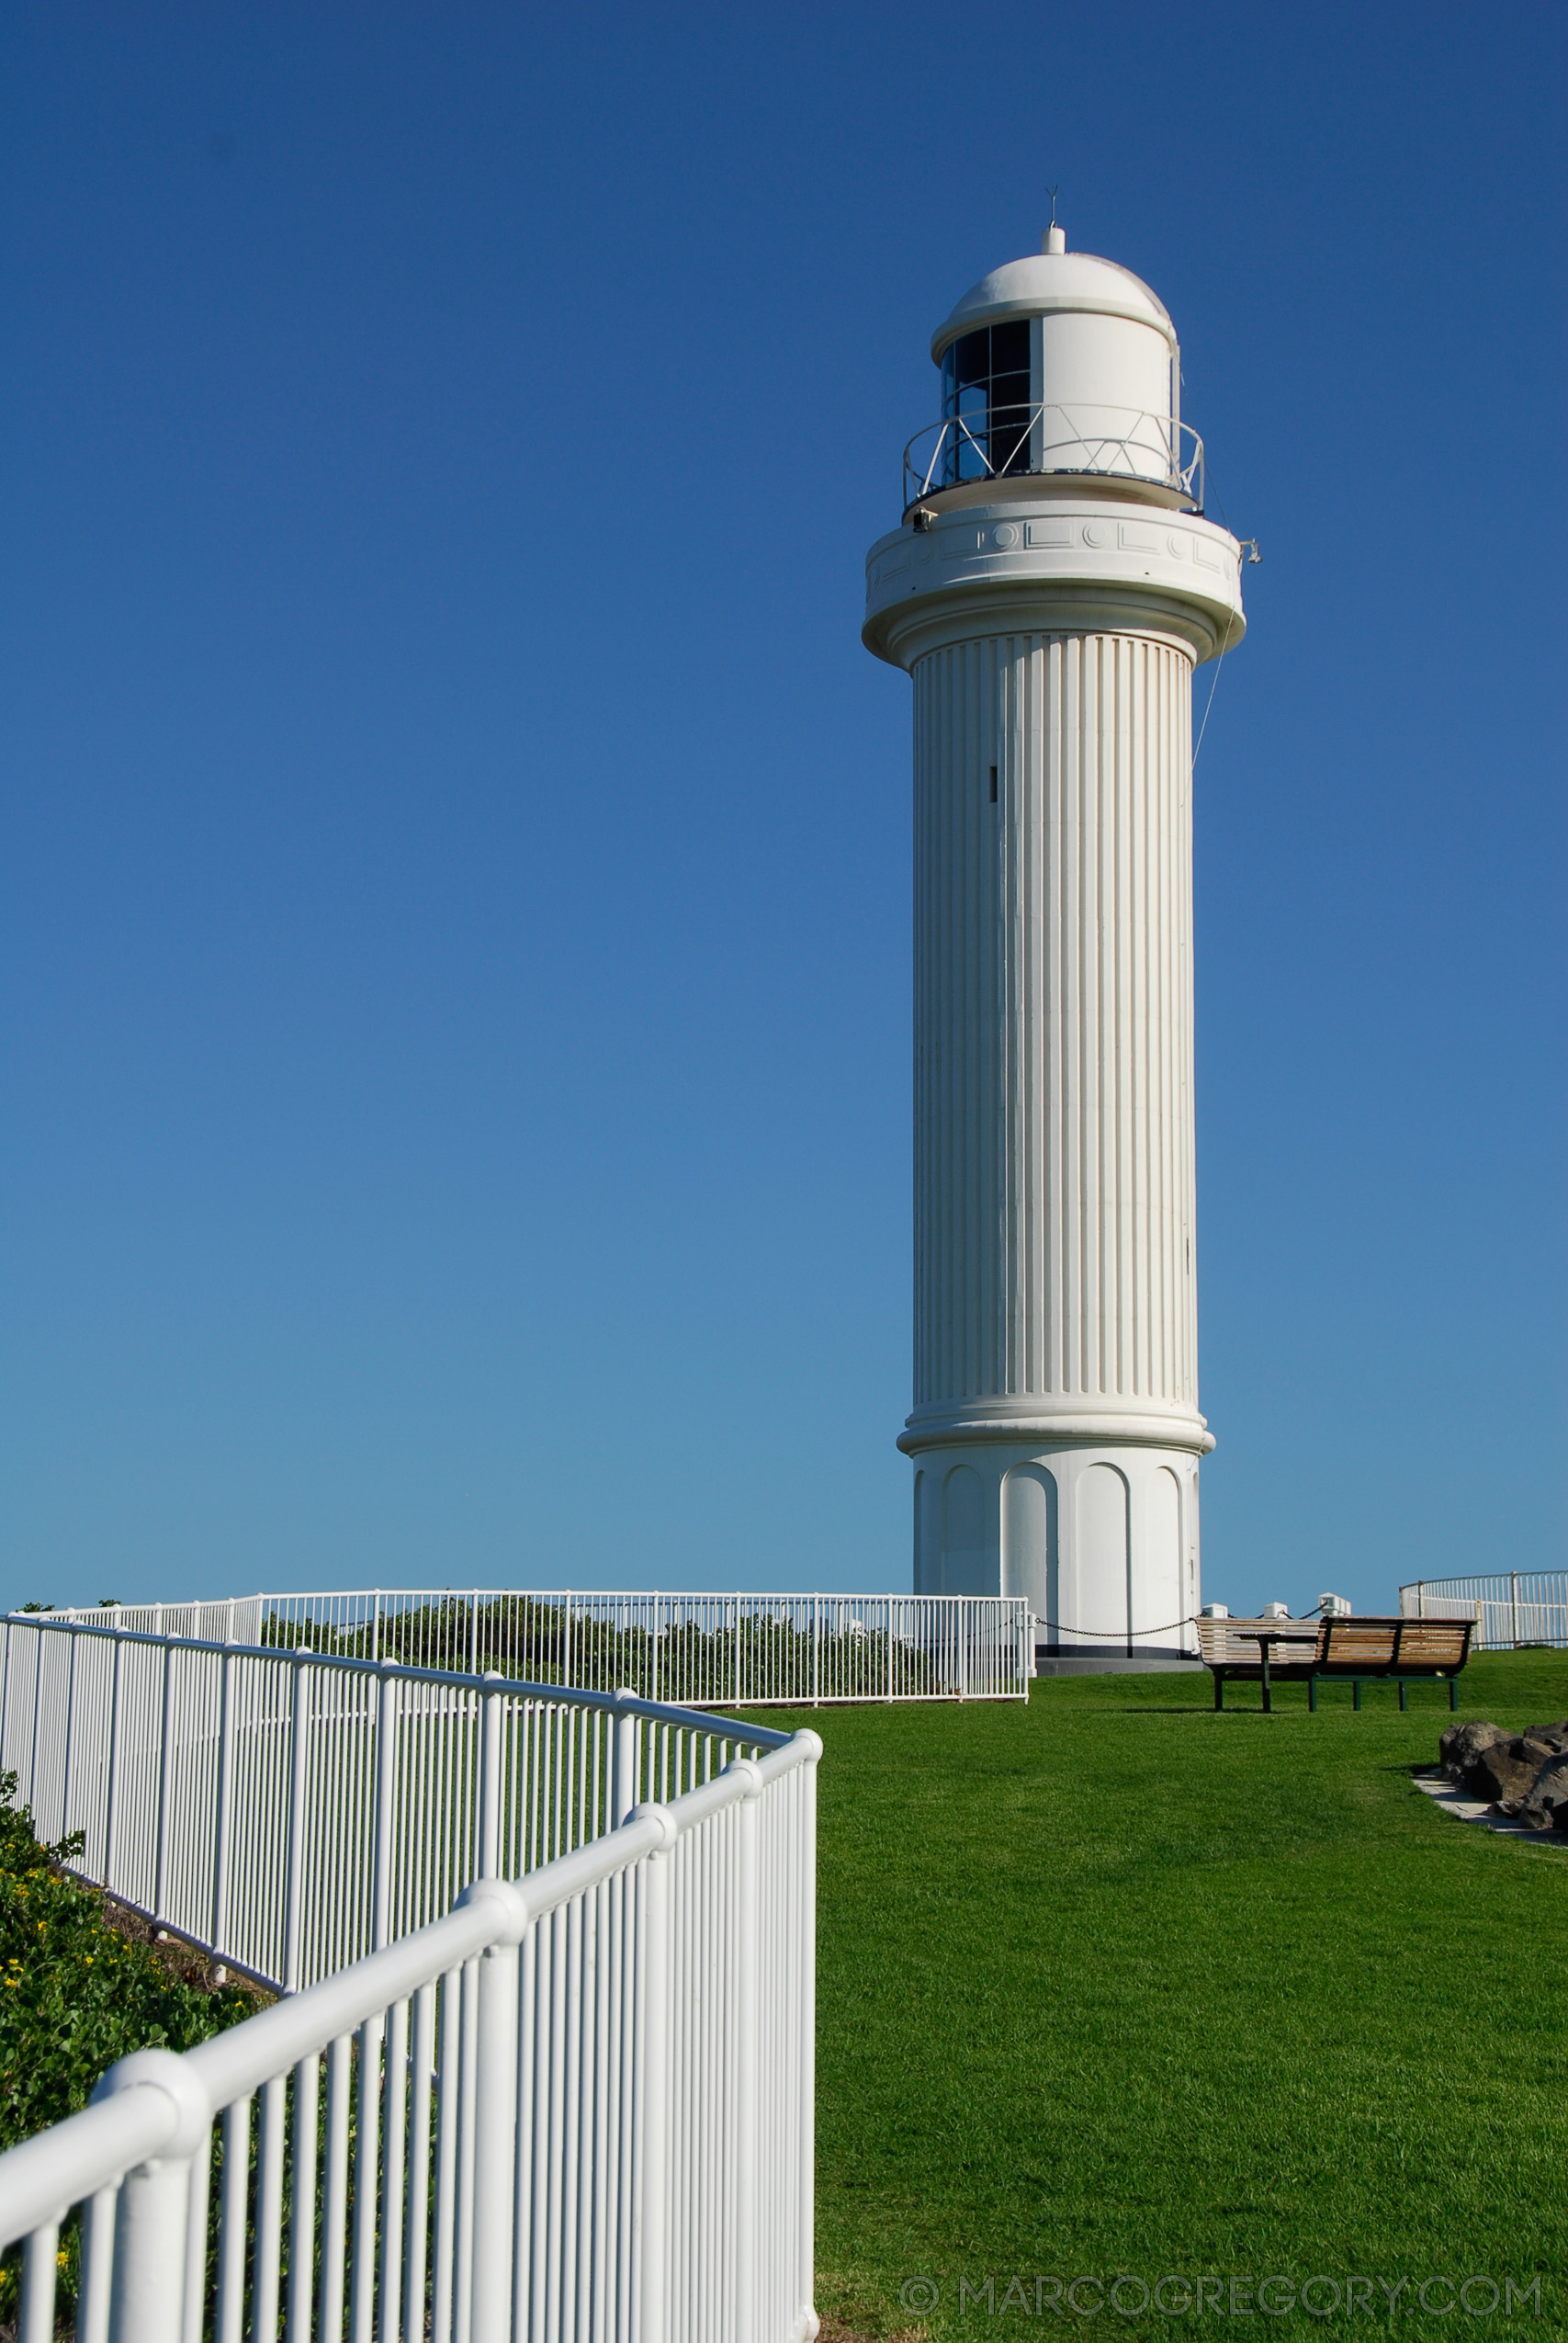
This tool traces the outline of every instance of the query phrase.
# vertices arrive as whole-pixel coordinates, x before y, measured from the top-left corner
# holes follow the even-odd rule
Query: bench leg
[[[1450,1704],[1450,1712],[1457,1713],[1457,1679],[1450,1678],[1449,1683]]]
[[[1353,1681],[1353,1709],[1359,1713],[1361,1706],[1361,1680],[1356,1678]]]
[[[1263,1649],[1261,1676],[1262,1709],[1264,1714],[1271,1714],[1271,1690],[1268,1652],[1266,1645]]]
[[[1402,1677],[1398,1681],[1399,1706],[1402,1713],[1407,1711],[1407,1681]]]
[[[1309,1712],[1315,1714],[1317,1707],[1317,1678],[1314,1673],[1308,1679],[1309,1697]]]
[[[1214,1681],[1214,1706],[1216,1711],[1223,1711],[1224,1703],[1224,1676],[1222,1671],[1216,1670]]]

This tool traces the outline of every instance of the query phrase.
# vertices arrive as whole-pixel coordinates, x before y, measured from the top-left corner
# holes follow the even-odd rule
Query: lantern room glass
[[[1030,470],[1032,401],[1030,322],[1026,319],[979,328],[951,344],[942,357],[942,415],[944,422],[961,420],[964,428],[950,435],[943,453],[942,485]]]

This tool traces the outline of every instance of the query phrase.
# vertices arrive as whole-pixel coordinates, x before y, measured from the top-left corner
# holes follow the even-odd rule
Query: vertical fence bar
[[[335,2038],[328,2049],[327,2105],[325,2134],[326,2169],[324,2174],[319,2336],[339,2343],[343,2332],[345,2240],[347,2214],[352,2050],[348,2036]]]
[[[371,2343],[376,2292],[376,2242],[378,2221],[378,2113],[380,2096],[383,2018],[372,2016],[358,2028],[358,2065],[348,2331],[353,2343]]]
[[[224,1948],[227,1935],[227,1905],[233,1792],[233,1655],[225,1647],[220,1663],[220,1738],[214,1839],[209,1944],[214,1955]]]
[[[404,2310],[412,2337],[424,2337],[430,2191],[431,2123],[436,1989],[433,1983],[420,1988],[413,2004],[412,2047],[408,2140],[409,2197],[403,2285]]]
[[[502,1737],[503,1723],[503,1679],[497,1670],[486,1671],[481,1700],[481,1773],[479,1816],[479,1878],[491,1878],[499,1875],[502,1832]]]
[[[68,1672],[66,1715],[62,1762],[60,1836],[63,1837],[69,1833],[71,1826],[71,1797],[78,1633],[75,1624],[73,1620],[68,1626]]]
[[[440,1984],[440,2049],[437,2105],[438,2129],[435,2178],[432,2328],[434,2343],[451,2343],[455,2303],[455,2249],[457,2231],[457,2145],[460,2118],[461,1972],[446,1974]]]
[[[244,2310],[247,2192],[252,2103],[247,2098],[225,2110],[222,2127],[222,2163],[216,2343],[241,2343]]]
[[[35,1804],[37,1794],[39,1741],[42,1673],[45,1645],[43,1629],[35,1627],[30,1633],[34,1654],[33,1716],[31,1734],[29,1772],[26,1789],[26,1803]]]
[[[118,1815],[118,1771],[122,1682],[123,1634],[118,1620],[113,1624],[115,1637],[112,1662],[110,1718],[107,1761],[107,1802],[103,1886],[107,1892],[113,1888],[116,1828]]]
[[[640,2238],[640,2267],[637,2273],[638,2343],[681,2343],[670,2335],[667,2320],[670,2161],[671,2052],[670,2003],[673,1909],[671,1872],[677,1828],[661,1808],[644,1805],[638,1814],[658,1815],[664,1825],[665,1845],[650,1853],[639,1868],[642,1970],[640,1999],[636,2011],[637,2045],[633,2068],[637,2136],[633,2230]]]
[[[251,2324],[253,2337],[273,2343],[276,2336],[283,2230],[282,2204],[285,2151],[286,2080],[277,2075],[261,2088],[252,2286]]]
[[[306,1652],[297,1647],[292,1660],[292,1685],[286,1900],[284,1991],[289,1995],[299,1990],[301,1983],[303,1947],[305,1826],[310,1684]]]
[[[516,1944],[489,1946],[477,1962],[477,2060],[472,2177],[472,2265],[468,2307],[468,2343],[512,2343],[513,2255],[517,2122],[519,1958]]]
[[[393,1860],[393,1816],[396,1778],[396,1752],[400,1687],[397,1678],[384,1666],[379,1679],[376,1742],[373,1949],[380,1950],[390,1941]]]
[[[172,1651],[166,1642],[163,1647],[161,1748],[160,1752],[154,1896],[153,1910],[161,1920],[167,1911],[166,1894],[168,1840],[170,1825],[169,1776],[171,1751]]]
[[[212,2127],[209,2122],[191,2158],[186,2235],[186,2263],[183,2292],[182,2343],[202,2343],[206,2328],[206,2287],[209,2235],[209,2208],[212,2159]],[[82,2337],[78,2343],[92,2343],[92,2338]]]
[[[96,2193],[83,2208],[81,2256],[77,2320],[77,2343],[107,2343],[114,2236],[118,2212],[118,2187],[111,2185]]]
[[[384,2059],[382,2128],[382,2197],[380,2232],[379,2333],[385,2343],[397,2343],[402,2327],[400,2296],[403,2270],[404,2195],[409,2177],[405,2164],[408,2066],[408,2002],[400,1999],[388,2014]]]
[[[754,1760],[740,1759],[733,1766],[747,1778],[747,1791],[735,1814],[739,1847],[729,1929],[735,1964],[737,2073],[735,2097],[737,2124],[735,2187],[734,2275],[735,2299],[731,2330],[737,2343],[763,2343],[757,2322],[759,2134],[761,2114],[758,2088],[759,2015],[760,1901],[758,1832],[761,1777]]]
[[[294,2072],[293,2141],[287,2323],[288,2343],[310,2343],[315,2254],[317,2235],[316,2197],[320,2056],[314,2054],[301,2061]]]
[[[1518,1574],[1517,1570],[1510,1573],[1510,1595],[1511,1641],[1514,1648],[1517,1648],[1519,1644],[1518,1588]]]
[[[59,2225],[51,2222],[33,2231],[25,2241],[19,2315],[17,2332],[17,2343],[53,2343],[55,2329],[55,2301]]]
[[[796,1958],[801,2002],[796,2054],[798,2189],[797,2224],[798,2260],[796,2275],[797,2313],[811,2314],[814,2297],[816,1964],[817,1925],[817,1783],[822,1743],[813,1733],[799,1780],[796,1885],[799,1910]]]

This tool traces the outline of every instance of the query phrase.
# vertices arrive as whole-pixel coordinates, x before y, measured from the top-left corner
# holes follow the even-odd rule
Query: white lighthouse
[[[1196,1647],[1186,1620],[1199,1602],[1198,1459],[1214,1444],[1198,1405],[1194,1174],[1190,687],[1194,669],[1242,639],[1238,542],[1202,516],[1202,445],[1179,419],[1180,357],[1169,314],[1148,286],[1114,262],[1070,252],[1054,226],[1041,253],[999,266],[967,293],[931,340],[942,383],[941,417],[908,445],[902,523],[868,555],[867,647],[913,675],[915,689],[915,1393],[900,1446],[914,1459],[916,1591],[1027,1596],[1044,1665],[1147,1664]]]

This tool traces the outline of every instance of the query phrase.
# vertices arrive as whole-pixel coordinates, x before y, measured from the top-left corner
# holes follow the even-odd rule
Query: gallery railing
[[[928,425],[911,438],[904,451],[902,502],[905,512],[924,497],[968,482],[1032,475],[1136,480],[1166,491],[1182,508],[1202,513],[1204,491],[1203,441],[1189,425],[1168,415],[1088,402],[1044,402],[951,417]]]

